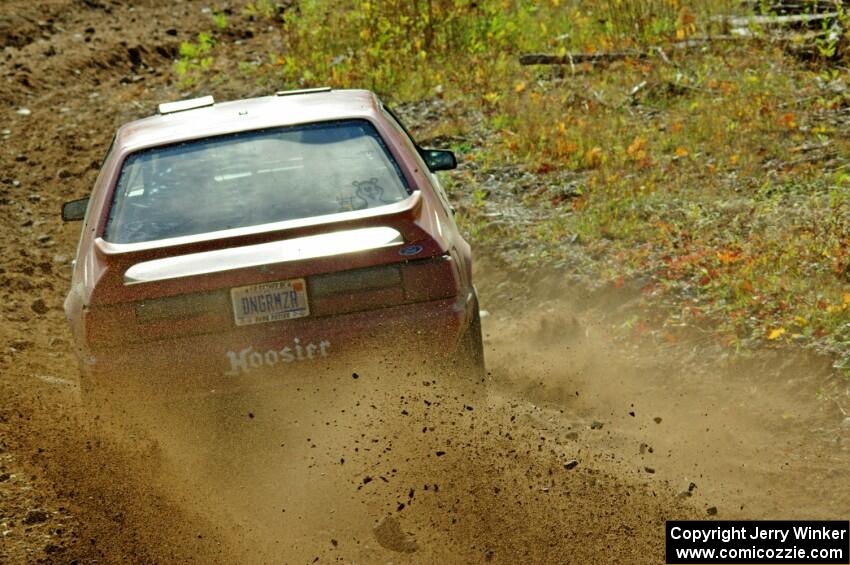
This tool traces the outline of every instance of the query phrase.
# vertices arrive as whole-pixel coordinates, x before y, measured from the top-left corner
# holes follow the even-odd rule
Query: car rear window
[[[107,241],[118,243],[135,243],[371,208],[395,203],[409,196],[410,190],[404,177],[375,128],[366,120],[348,120],[240,133],[148,149],[132,154],[125,159],[114,195],[104,236]]]

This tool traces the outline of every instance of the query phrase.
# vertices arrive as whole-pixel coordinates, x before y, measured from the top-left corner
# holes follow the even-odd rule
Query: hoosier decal
[[[252,345],[237,352],[231,351],[226,352],[230,367],[224,374],[228,376],[236,376],[247,373],[251,370],[266,367],[272,367],[280,363],[292,363],[327,357],[331,345],[330,341],[322,340],[317,344],[310,342],[302,345],[300,338],[294,338],[292,347],[287,346],[280,349],[271,349],[265,352],[255,351]]]

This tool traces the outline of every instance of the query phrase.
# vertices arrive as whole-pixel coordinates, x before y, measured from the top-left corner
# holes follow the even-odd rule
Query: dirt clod
[[[31,305],[31,308],[33,312],[39,315],[45,314],[50,310],[44,301],[44,300],[39,298],[33,301]]]
[[[50,514],[43,510],[37,509],[33,509],[28,511],[22,520],[23,524],[31,525],[41,523],[46,521],[50,518]]]

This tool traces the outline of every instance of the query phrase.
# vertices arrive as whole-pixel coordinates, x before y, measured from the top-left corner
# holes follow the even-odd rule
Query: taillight
[[[308,298],[313,316],[322,316],[362,311],[396,305],[404,302],[404,293],[402,287],[402,276],[398,265],[382,266],[320,275],[311,277],[308,283]]]
[[[456,263],[448,254],[438,257],[405,263],[402,267],[402,276],[404,283],[405,297],[408,302],[416,302],[449,298],[457,296],[460,282],[458,270]]]
[[[308,284],[308,293],[312,316],[323,316],[369,310],[404,304],[457,297],[459,286],[459,278],[456,264],[449,255],[383,266],[333,273],[310,277]]]
[[[398,265],[385,266],[327,274],[312,277],[310,281],[310,295],[317,298],[336,294],[382,289],[401,285],[401,274]]]
[[[111,305],[94,306],[84,311],[87,342],[90,348],[95,349],[196,334],[227,329],[232,325],[232,315],[228,294],[225,290],[216,292],[180,295],[149,300]]]
[[[226,292],[211,292],[205,293],[181,295],[143,301],[135,303],[136,320],[141,323],[178,320],[200,316],[213,313],[222,313],[229,312],[230,302]]]

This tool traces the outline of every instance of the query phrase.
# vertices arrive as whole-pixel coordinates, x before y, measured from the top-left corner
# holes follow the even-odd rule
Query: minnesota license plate
[[[309,315],[309,308],[306,287],[304,279],[294,279],[241,287],[231,288],[231,294],[235,324],[240,326],[305,317]]]

